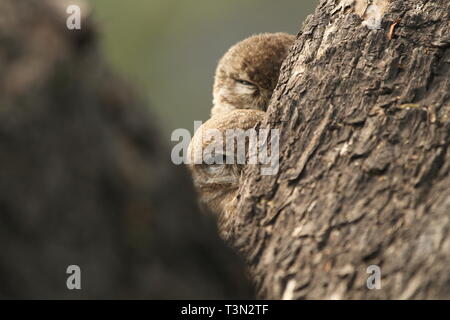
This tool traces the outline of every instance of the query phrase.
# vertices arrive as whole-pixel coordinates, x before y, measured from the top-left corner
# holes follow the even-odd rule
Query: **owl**
[[[238,43],[229,49],[220,61],[216,70],[213,92],[213,107],[211,111],[211,116],[237,109],[252,109],[266,111],[268,104],[279,78],[281,66],[287,55],[290,48],[295,40],[294,36],[284,33],[267,33],[253,36]]]
[[[194,184],[198,194],[201,207],[216,215],[219,221],[219,226],[225,226],[227,222],[233,217],[237,201],[240,182],[244,168],[249,165],[248,162],[250,148],[248,139],[246,142],[244,158],[245,156],[244,164],[239,163],[238,158],[240,155],[237,149],[238,144],[237,139],[233,141],[232,148],[229,148],[231,141],[227,140],[227,133],[231,130],[239,129],[243,132],[256,127],[264,118],[265,112],[258,110],[254,110],[237,109],[231,111],[215,115],[198,129],[191,142],[188,151],[191,161],[189,168],[192,175]],[[207,150],[220,141],[221,147],[213,153],[214,163],[206,158]],[[210,135],[208,131],[218,133],[215,135]]]
[[[228,223],[235,215],[240,183],[245,169],[250,164],[237,161],[238,153],[230,150],[226,146],[214,154],[214,160],[221,159],[222,163],[203,158],[204,152],[219,140],[228,142],[226,136],[228,131],[237,129],[244,131],[257,127],[263,120],[270,100],[279,78],[281,66],[286,57],[296,37],[285,33],[255,35],[231,47],[220,61],[216,71],[213,92],[213,106],[211,112],[211,118],[201,126],[195,134],[189,146],[188,153],[191,160],[189,167],[196,188],[199,196],[200,204],[218,217],[220,233],[225,237]],[[215,131],[216,135],[208,137],[207,131]],[[248,147],[244,159],[249,160]]]

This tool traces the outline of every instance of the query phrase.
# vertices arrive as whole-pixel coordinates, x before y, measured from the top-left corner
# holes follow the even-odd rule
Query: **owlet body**
[[[278,80],[281,66],[286,57],[295,37],[284,33],[277,33],[273,34],[264,34],[253,36],[233,46],[220,61],[216,72],[213,92],[214,98],[211,119],[202,125],[196,133],[190,144],[188,152],[191,160],[195,162],[195,157],[210,147],[217,141],[204,134],[209,130],[214,130],[225,139],[227,130],[247,130],[253,128],[264,119],[266,110]],[[201,205],[213,212],[218,217],[220,230],[223,236],[228,224],[235,213],[241,176],[247,164],[238,164],[236,154],[228,155],[225,147],[219,156],[225,158],[234,158],[234,164],[209,164],[202,159],[200,163],[191,163],[189,167],[199,196]],[[248,159],[248,153],[244,156]]]

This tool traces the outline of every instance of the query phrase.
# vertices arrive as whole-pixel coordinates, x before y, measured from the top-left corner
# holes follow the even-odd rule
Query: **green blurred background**
[[[212,103],[212,93],[213,77],[218,60],[231,45],[253,34],[264,32],[277,32],[281,31],[297,34],[305,17],[313,11],[319,0],[226,0],[222,1],[210,0],[90,0],[102,34],[104,50],[110,63],[123,75],[134,84],[148,100],[158,120],[158,125],[169,140],[171,131],[177,128],[185,128],[192,132],[194,120],[207,120]]]

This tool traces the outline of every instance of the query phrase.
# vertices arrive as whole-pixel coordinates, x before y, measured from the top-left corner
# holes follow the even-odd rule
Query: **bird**
[[[218,220],[219,230],[226,230],[227,223],[233,218],[238,198],[238,192],[244,168],[249,165],[248,160],[250,156],[250,151],[249,142],[246,140],[245,157],[244,164],[240,164],[238,160],[239,154],[237,147],[237,142],[233,141],[232,148],[228,148],[231,140],[227,140],[227,133],[231,130],[239,129],[245,131],[254,128],[263,121],[265,114],[263,111],[250,109],[237,109],[231,111],[214,115],[199,128],[192,139],[188,149],[188,154],[191,160],[188,166],[193,178],[194,185],[199,197],[199,201],[201,208],[205,211],[211,212]],[[207,150],[213,146],[218,148],[211,152],[214,162],[204,156]]]
[[[231,151],[227,147],[216,149],[212,148],[218,143],[227,141],[227,131],[232,130],[247,130],[257,127],[264,119],[268,105],[279,78],[281,67],[296,37],[286,33],[264,33],[252,36],[232,46],[219,61],[214,78],[213,95],[213,104],[210,117],[197,131],[191,141],[188,150],[188,154],[191,160],[188,165],[199,197],[199,202],[204,211],[212,212],[217,218],[221,235],[226,238],[227,227],[235,215],[238,198],[238,194],[245,168],[249,166],[249,148],[245,148],[245,160],[244,165],[237,160],[236,143]],[[204,159],[204,151],[211,148],[215,150],[212,154],[213,159]],[[215,135],[209,135],[208,132],[215,132]]]
[[[253,109],[266,111],[271,97],[278,81],[281,67],[283,62],[287,56],[290,48],[294,42],[295,36],[285,33],[265,33],[252,36],[236,44],[230,48],[220,60],[215,73],[213,91],[213,106],[211,112],[211,116],[221,113],[237,109]]]

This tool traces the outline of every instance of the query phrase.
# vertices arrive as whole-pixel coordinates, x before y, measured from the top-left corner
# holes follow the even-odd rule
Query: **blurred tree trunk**
[[[247,258],[261,297],[290,299],[309,298],[329,299],[384,298],[404,299],[415,298],[450,298],[450,111],[450,47],[449,0],[404,0],[346,1],[322,0],[315,13],[307,19],[283,68],[281,78],[268,111],[267,123],[281,131],[281,169],[276,176],[260,177],[258,168],[250,170],[241,189],[240,214],[232,228],[230,241]],[[372,265],[381,267],[381,290],[369,290],[366,284],[368,277],[367,268]]]
[[[70,31],[66,26],[66,5],[59,0],[0,0],[0,298],[52,299],[103,299],[108,298],[169,299],[234,299],[251,297],[251,290],[242,263],[218,237],[214,222],[199,214],[191,181],[185,171],[170,164],[168,146],[163,144],[146,106],[129,87],[108,69],[99,51],[95,25],[89,17],[88,8],[83,7],[82,29]],[[66,282],[70,275],[65,272],[70,264],[81,267],[81,290],[69,291]]]

